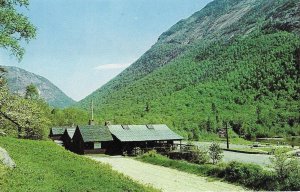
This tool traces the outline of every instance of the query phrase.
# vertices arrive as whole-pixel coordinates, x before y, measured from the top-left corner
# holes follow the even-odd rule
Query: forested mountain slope
[[[55,107],[63,108],[74,104],[76,102],[73,100],[64,93],[57,87],[47,79],[38,75],[29,72],[23,69],[17,67],[7,66],[0,66],[6,70],[5,75],[5,77],[7,81],[8,86],[11,92],[16,93],[21,95],[25,95],[26,87],[31,84],[35,85],[39,91],[40,95],[40,97],[44,99],[50,106]]]
[[[198,136],[207,132],[216,133],[217,129],[224,127],[224,123],[228,122],[238,134],[248,137],[257,136],[271,136],[288,134],[295,135],[300,135],[300,37],[300,0],[215,0],[200,11],[188,18],[180,21],[160,36],[156,44],[139,59],[115,78],[80,102],[78,106],[87,109],[93,98],[96,108],[96,113],[99,121],[109,120],[115,123],[167,123],[171,128],[185,136],[197,139]]]

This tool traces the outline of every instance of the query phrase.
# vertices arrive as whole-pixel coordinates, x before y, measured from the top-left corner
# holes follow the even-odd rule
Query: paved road
[[[224,154],[223,161],[228,162],[233,161],[237,161],[247,163],[252,163],[257,164],[262,166],[266,166],[271,164],[270,159],[270,155],[257,154],[251,154],[239,153],[228,151],[223,151],[223,156]]]
[[[228,151],[224,151],[223,153],[224,157],[223,156],[223,161],[228,162],[233,161],[237,161],[247,163],[252,163],[257,164],[262,166],[266,166],[271,164],[270,159],[268,158],[272,157],[270,155],[258,154],[250,154],[240,153]],[[202,146],[206,148],[212,143],[210,142],[194,142],[195,145]],[[229,144],[233,148],[246,148],[250,146],[244,145]],[[226,144],[222,143],[220,145],[225,148],[226,146]]]
[[[245,190],[241,187],[219,181],[211,181],[205,177],[201,177],[183,172],[177,170],[155,165],[145,163],[137,161],[133,159],[121,157],[104,157],[88,156],[97,161],[110,164],[114,170],[116,170],[126,175],[139,182],[147,185],[148,184],[163,191],[178,192],[215,191],[241,191]]]

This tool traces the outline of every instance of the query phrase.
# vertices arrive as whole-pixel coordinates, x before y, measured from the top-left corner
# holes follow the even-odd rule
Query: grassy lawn
[[[78,192],[85,191],[155,191],[155,189],[136,183],[127,177],[112,170],[110,166],[98,163],[85,157],[74,154],[65,150],[51,141],[40,141],[22,140],[5,137],[0,137],[0,146],[7,150],[16,163],[17,167],[12,170],[7,170],[7,173],[3,175],[0,174],[0,191],[31,191],[29,192],[37,191],[41,192],[46,191],[76,191]],[[3,167],[0,165],[0,172],[3,173]]]
[[[247,148],[231,148],[231,150],[233,150],[243,152],[256,153],[265,154],[269,154],[273,152],[274,152],[275,149],[282,148],[286,150],[288,152],[293,150],[292,148],[286,147],[280,147],[273,146],[269,147],[257,147],[249,148],[251,147]]]
[[[253,141],[249,141],[242,138],[230,138],[230,140],[229,140],[231,144],[235,144],[246,145],[250,145],[254,142]],[[221,140],[224,142],[226,142],[226,139]]]
[[[268,154],[269,151],[270,153],[272,149],[270,147],[269,149],[267,148],[262,149],[264,148],[231,148],[231,150],[242,152],[251,153],[267,154]]]

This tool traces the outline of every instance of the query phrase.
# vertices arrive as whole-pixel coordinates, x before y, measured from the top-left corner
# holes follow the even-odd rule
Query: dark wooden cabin
[[[61,138],[66,128],[67,127],[52,127],[50,130],[50,132],[49,137],[53,140],[61,140]]]
[[[161,124],[155,125],[108,125],[109,130],[113,136],[114,141],[112,145],[110,153],[115,154],[130,153],[137,147],[143,150],[157,149],[168,148],[172,148],[174,145],[174,141],[181,141],[183,138],[168,128],[167,125]]]
[[[61,139],[63,142],[64,147],[68,150],[72,151],[73,143],[72,141],[76,128],[66,128],[61,138]]]
[[[113,139],[111,134],[109,131],[108,127],[104,126],[94,125],[88,125],[86,126],[77,126],[73,138],[73,142],[72,151],[78,154],[92,154],[105,153],[112,143]]]

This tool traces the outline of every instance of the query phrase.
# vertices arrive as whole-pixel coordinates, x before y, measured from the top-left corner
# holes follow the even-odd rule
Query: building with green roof
[[[109,127],[97,125],[87,125],[85,126],[77,126],[72,139],[73,146],[72,147],[72,151],[79,154],[83,154],[102,153],[106,153],[107,149],[111,146],[113,139],[113,138],[108,128]]]
[[[53,140],[61,140],[61,138],[66,128],[69,128],[67,127],[52,127],[50,130],[50,132],[49,137]]]
[[[177,134],[167,127],[167,125],[161,124],[154,125],[108,125],[109,130],[113,136],[114,140],[113,149],[115,149],[114,153],[118,153],[126,151],[127,153],[131,153],[135,148],[146,149],[144,150],[156,148],[157,149],[170,147],[170,148],[174,145],[174,141],[180,141],[184,138]]]
[[[174,147],[174,141],[181,141],[183,138],[167,127],[167,125],[161,124],[155,124],[153,125],[109,125],[105,126],[97,125],[93,125],[77,126],[76,128],[66,127],[55,127],[51,129],[50,135],[59,137],[63,142],[65,148],[78,154],[108,153],[109,154],[123,154],[125,151],[128,155],[138,148],[144,151],[154,149],[158,150],[161,149],[165,149]]]
[[[66,128],[62,136],[61,135],[61,139],[63,142],[64,147],[68,150],[72,151],[73,143],[73,137],[75,133],[76,128]]]

